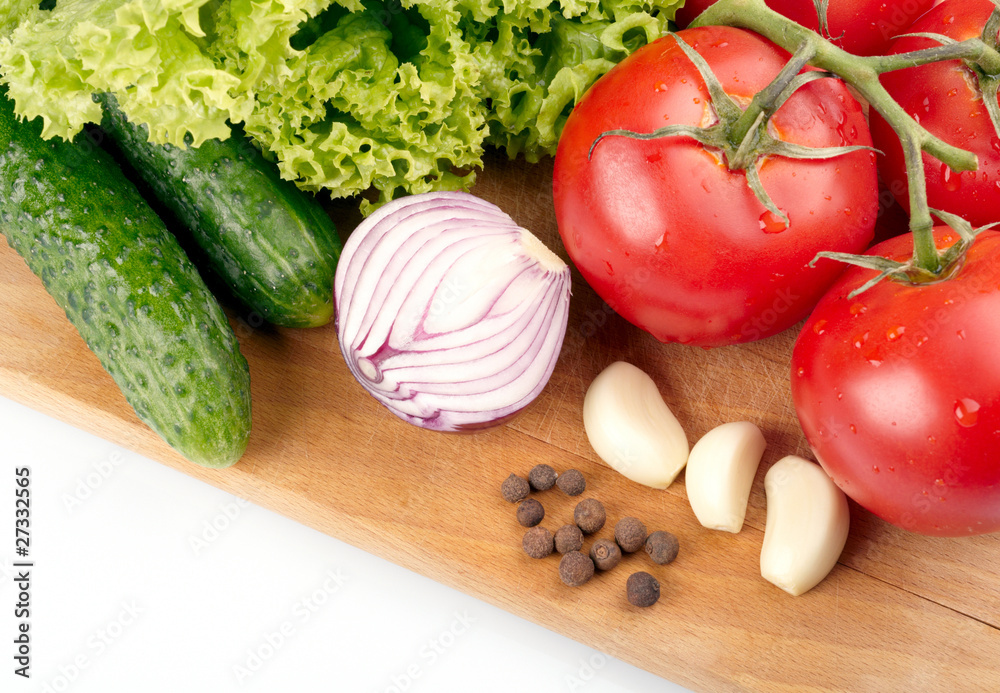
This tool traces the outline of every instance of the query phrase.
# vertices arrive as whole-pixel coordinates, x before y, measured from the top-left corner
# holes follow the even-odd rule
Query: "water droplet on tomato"
[[[960,425],[967,428],[976,425],[978,418],[978,412],[980,409],[980,404],[975,400],[968,398],[962,398],[955,403],[955,417]]]
[[[769,210],[766,210],[759,218],[760,229],[766,233],[771,233],[771,234],[783,232],[786,228],[785,220],[780,217]]]
[[[966,337],[966,334],[964,330],[960,329],[956,332],[956,335],[959,339],[964,341]]]
[[[666,83],[660,82],[662,83],[657,84],[654,90],[656,92],[665,92],[668,90],[668,86]]]
[[[867,342],[869,335],[867,331],[862,334],[855,336],[853,343],[854,347],[859,349]]]
[[[889,466],[888,469],[890,472],[894,472],[895,471],[895,467],[893,466]]]
[[[850,306],[849,311],[852,316],[857,316],[863,314],[868,310],[867,306],[859,302],[856,302]]]
[[[881,366],[882,361],[881,357],[873,352],[867,358],[868,363],[873,366],[877,368]]]
[[[696,104],[700,104],[701,102],[700,98],[696,97],[693,98],[693,103]]]
[[[854,424],[850,424],[849,427],[849,431],[850,429],[851,433],[855,434],[857,433],[857,429],[855,425]]]
[[[957,191],[961,186],[961,173],[952,171],[952,169],[946,164],[941,164],[941,183],[945,190],[952,192]]]
[[[906,330],[905,326],[897,326],[888,330],[886,334],[888,341],[893,342],[897,340],[904,334]]]
[[[958,90],[957,88],[953,88],[947,92],[948,97],[953,97],[958,95]]]
[[[936,437],[932,435],[927,437],[928,442],[932,444],[936,443]],[[912,464],[912,459],[911,462]]]
[[[813,329],[814,333],[818,335],[822,335],[825,331],[825,327],[828,322],[826,319],[820,319],[813,325]]]
[[[798,377],[802,377],[805,375],[805,371],[804,367],[799,367],[796,372],[796,373]]]
[[[927,335],[922,335],[917,339],[916,344],[917,347],[923,346],[925,344],[929,341],[929,336]]]
[[[948,25],[952,24],[955,20],[955,16],[953,15],[948,15],[942,20],[942,24],[947,25]]]
[[[837,396],[838,401],[842,400],[843,398],[843,393],[838,391]]]
[[[873,473],[878,474],[880,471],[879,467],[877,465],[873,465],[872,468]]]

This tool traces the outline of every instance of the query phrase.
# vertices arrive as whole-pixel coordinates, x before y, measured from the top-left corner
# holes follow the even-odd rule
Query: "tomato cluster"
[[[659,339],[713,347],[758,339],[788,328],[809,314],[796,342],[791,374],[793,398],[802,427],[820,463],[848,496],[892,523],[925,534],[964,535],[1000,531],[1000,368],[993,349],[1000,341],[1000,232],[984,231],[971,241],[969,224],[936,227],[933,238],[941,253],[958,242],[966,251],[948,266],[927,268],[926,253],[933,240],[924,227],[876,245],[868,252],[923,271],[900,271],[866,288],[879,270],[815,258],[818,251],[861,252],[870,244],[879,210],[875,160],[890,193],[908,205],[907,173],[895,121],[892,126],[872,111],[870,131],[863,109],[839,79],[811,79],[765,115],[767,136],[799,146],[844,149],[825,159],[763,154],[748,167],[734,165],[733,151],[712,144],[721,141],[696,135],[724,125],[725,115],[714,103],[705,65],[731,100],[746,110],[789,61],[788,53],[755,33],[728,27],[702,27],[677,34],[705,62],[700,67],[672,36],[637,51],[595,84],[569,117],[557,152],[554,181],[555,209],[563,242],[582,275],[612,308]],[[883,74],[881,83],[898,104],[933,136],[977,155],[977,170],[958,173],[925,152],[923,161],[929,205],[983,226],[1000,220],[1000,137],[984,104],[984,90],[994,78],[976,64],[949,60]],[[980,36],[996,7],[991,0],[945,0],[919,19],[931,0],[847,0],[829,3],[829,33],[842,47],[860,54],[900,53]],[[815,20],[813,0],[767,0],[768,6],[804,24]],[[690,0],[679,21],[690,20],[715,0]],[[902,37],[889,46],[889,36],[917,32],[940,34],[941,38]],[[884,157],[856,148],[873,142]],[[755,172],[766,196],[750,185]]]

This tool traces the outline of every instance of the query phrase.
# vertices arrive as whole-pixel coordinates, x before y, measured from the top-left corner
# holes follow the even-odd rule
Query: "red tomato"
[[[913,22],[932,7],[934,0],[830,0],[827,13],[830,35],[836,39],[835,43],[848,52],[860,55],[875,55],[884,53],[893,37],[906,31]],[[766,4],[776,11],[802,25],[817,31],[819,26],[817,13],[813,0],[767,0]],[[717,0],[688,0],[683,7],[677,11],[676,20],[679,26],[685,27]]]
[[[1000,219],[1000,141],[995,133],[973,73],[959,61],[949,61],[883,74],[882,83],[897,102],[930,132],[952,145],[971,151],[978,156],[978,171],[957,173],[927,153],[923,155],[930,207],[960,215],[977,227]],[[919,20],[909,31],[940,33],[960,41],[979,36],[994,6],[991,0],[947,0]],[[880,169],[886,185],[904,207],[909,210],[908,189],[903,152],[896,135],[882,118],[873,112],[871,127],[876,146],[887,155],[880,160]],[[893,44],[893,53],[915,50],[940,45],[928,39],[902,37]]]
[[[873,271],[853,267],[847,270],[818,305],[798,337],[792,360],[792,392],[799,419],[816,457],[840,488],[859,504],[896,525],[919,533],[946,536],[972,535],[1000,531],[1000,360],[996,354],[1000,331],[1000,232],[986,231],[974,243],[961,270],[949,280],[917,286],[885,280],[851,300],[847,295],[873,276]],[[872,249],[871,253],[905,261],[912,252],[911,234],[890,239]],[[945,226],[936,228],[938,247],[948,247],[958,236]]]
[[[557,152],[554,176],[555,212],[565,247],[586,280],[613,309],[660,340],[710,346],[749,341],[777,333],[802,319],[844,267],[826,259],[813,268],[806,267],[818,250],[864,251],[872,237],[878,200],[874,154],[863,150],[829,160],[796,160],[770,156],[759,165],[761,180],[774,202],[791,219],[788,229],[753,196],[743,171],[731,172],[718,155],[689,138],[673,137],[645,141],[608,136],[589,154],[598,135],[617,128],[649,133],[666,124],[711,124],[714,115],[703,79],[672,38],[668,36],[633,53],[592,87],[568,118]],[[771,119],[771,132],[784,140],[811,146],[867,145],[871,141],[861,108],[840,81],[825,79],[812,82],[796,92]],[[770,82],[790,56],[758,35],[725,26],[681,31],[681,36],[706,59],[726,91],[743,104]]]

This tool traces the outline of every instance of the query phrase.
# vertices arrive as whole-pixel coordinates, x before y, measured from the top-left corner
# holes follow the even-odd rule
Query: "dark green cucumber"
[[[194,148],[180,149],[174,146],[148,143],[147,129],[129,123],[111,95],[101,97],[106,111],[102,126],[158,197],[191,231],[195,241],[207,255],[213,269],[241,300],[268,322],[286,327],[312,327],[328,323],[333,313],[333,283],[341,246],[334,225],[318,203],[292,183],[281,179],[276,165],[265,160],[260,153],[238,130],[227,141],[209,140]]]
[[[110,157],[83,136],[75,144],[61,140],[42,141],[40,121],[20,122],[14,115],[12,104],[0,90],[0,231],[43,283],[113,378],[140,418],[188,459],[209,467],[231,466],[244,453],[250,428],[249,369],[224,313],[175,239]]]

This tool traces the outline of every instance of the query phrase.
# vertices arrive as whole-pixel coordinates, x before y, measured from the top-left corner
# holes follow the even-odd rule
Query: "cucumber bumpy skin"
[[[270,162],[237,130],[228,140],[209,139],[197,148],[149,143],[147,128],[129,123],[112,94],[100,96],[106,114],[101,125],[158,197],[191,231],[195,241],[206,254],[213,270],[248,307],[258,312],[265,321],[285,327],[312,327],[327,324],[333,315],[333,283],[341,246],[334,224],[319,204],[289,181],[281,179],[277,166]]]
[[[5,93],[0,90],[0,231],[42,282],[113,378],[139,417],[187,459],[208,467],[226,467],[236,462],[245,450],[250,429],[249,370],[225,315],[182,249],[108,154],[84,140],[79,145],[62,140],[42,141],[40,121],[19,122]]]

